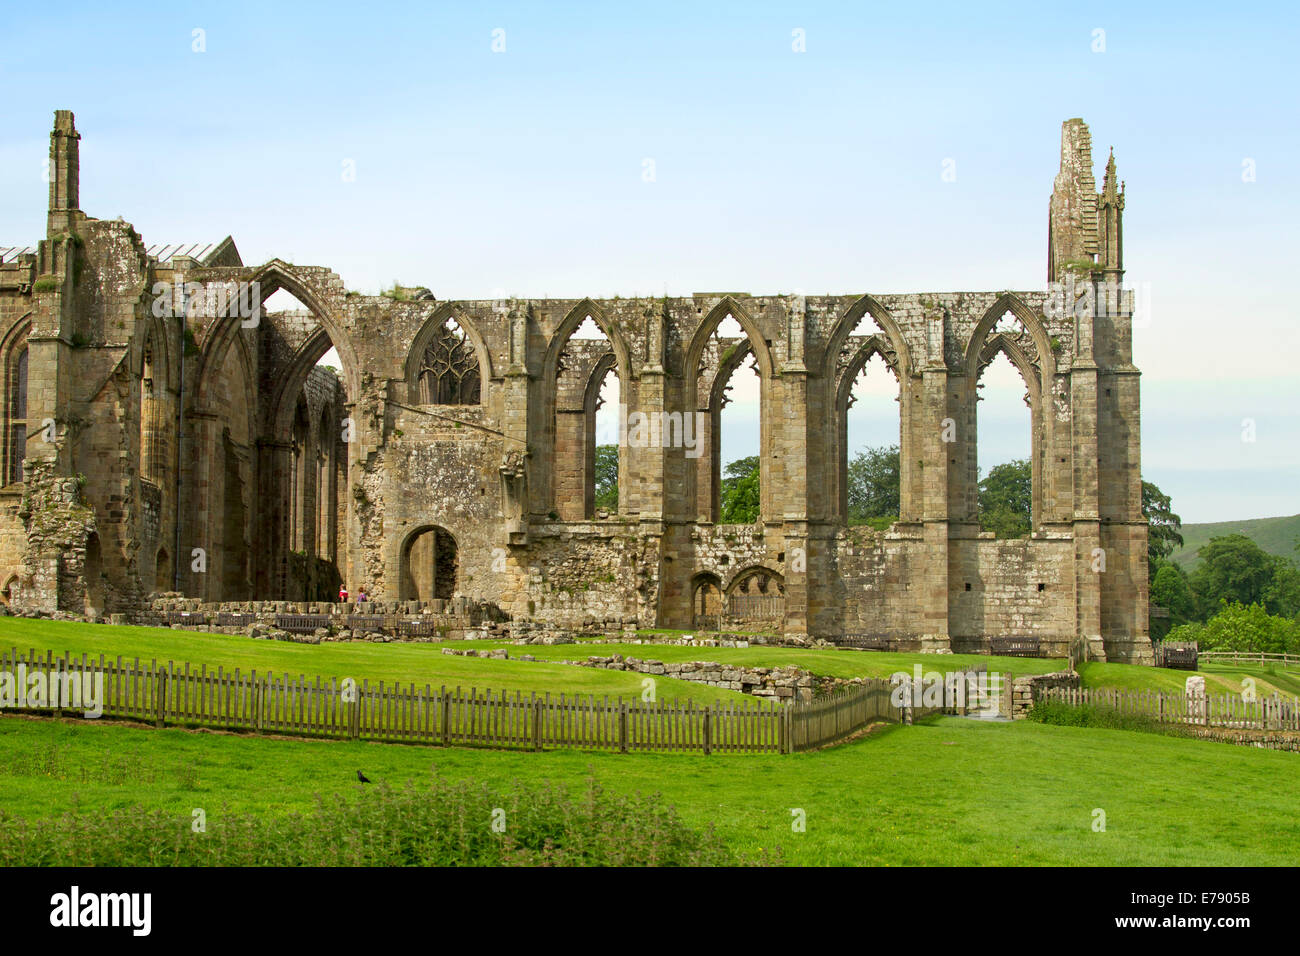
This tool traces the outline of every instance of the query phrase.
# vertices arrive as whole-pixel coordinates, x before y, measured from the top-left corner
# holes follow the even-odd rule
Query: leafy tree
[[[595,478],[595,507],[616,513],[618,506],[618,484],[619,456],[617,444],[596,445],[594,466]]]
[[[847,466],[847,521],[849,525],[892,523],[900,515],[900,458],[898,445],[870,447],[856,454]]]
[[[1000,538],[1014,538],[1023,536],[1031,530],[1032,490],[1032,466],[1028,460],[1017,460],[993,467],[979,484],[979,507],[981,529],[993,532]]]
[[[1172,623],[1176,625],[1195,620],[1197,616],[1197,604],[1185,571],[1173,562],[1161,561],[1150,586],[1150,603],[1168,609]]]
[[[1243,533],[1212,537],[1198,552],[1199,562],[1189,578],[1203,613],[1208,616],[1216,613],[1222,602],[1265,605],[1276,571],[1276,561]]]
[[[1240,603],[1224,601],[1218,613],[1205,623],[1190,623],[1175,627],[1169,632],[1168,640],[1196,641],[1200,648],[1249,652],[1278,653],[1300,653],[1300,622],[1269,614],[1261,604],[1244,605]]]
[[[723,479],[720,484],[720,523],[746,524],[754,523],[759,517],[759,460],[757,456],[750,456],[732,462],[725,466]]]
[[[1284,557],[1271,555],[1273,567],[1273,578],[1264,594],[1265,604],[1273,613],[1293,618],[1300,614],[1300,570],[1292,560]]]
[[[1142,484],[1142,512],[1149,525],[1148,544],[1149,580],[1154,581],[1161,561],[1168,558],[1176,549],[1183,546],[1184,540],[1180,532],[1182,519],[1172,511],[1170,497],[1162,493],[1155,484],[1144,480]]]

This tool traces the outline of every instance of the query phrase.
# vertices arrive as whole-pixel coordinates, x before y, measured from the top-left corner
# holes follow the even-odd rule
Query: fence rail
[[[1300,698],[1287,698],[1277,694],[1248,701],[1240,695],[1225,694],[1200,696],[1181,694],[1167,694],[1151,691],[1121,691],[1116,689],[1042,688],[1036,695],[1037,700],[1057,700],[1072,706],[1098,706],[1110,708],[1122,713],[1153,718],[1161,722],[1233,729],[1300,730]]]
[[[1262,666],[1272,663],[1280,663],[1285,667],[1300,666],[1300,655],[1293,654],[1219,650],[1203,650],[1199,652],[1200,658],[1208,662],[1231,663],[1258,663]]]
[[[889,681],[871,680],[848,692],[808,704],[714,703],[633,700],[470,689],[352,681],[170,662],[62,656],[15,649],[0,655],[0,669],[14,675],[14,687],[31,688],[34,674],[47,689],[13,705],[40,712],[83,711],[96,702],[104,716],[136,720],[162,727],[171,725],[342,739],[473,745],[529,750],[559,747],[623,752],[654,751],[713,753],[788,753],[837,742],[876,720],[904,721],[933,712],[964,712],[948,708],[895,706]],[[96,700],[68,692],[85,688]]]

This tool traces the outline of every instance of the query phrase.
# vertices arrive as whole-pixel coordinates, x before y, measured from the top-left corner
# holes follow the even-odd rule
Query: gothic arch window
[[[977,352],[972,403],[975,428],[972,511],[977,515],[982,530],[1003,537],[1020,537],[1031,531],[1039,524],[1041,499],[1038,435],[1042,427],[1037,369],[1031,360],[1037,353],[1025,321],[1008,309],[989,328]]]
[[[832,476],[836,491],[834,502],[839,518],[849,525],[869,524],[882,529],[901,517],[904,498],[902,461],[906,435],[903,425],[903,394],[897,359],[883,333],[874,328],[862,335],[856,329],[844,344],[839,360],[834,441],[838,449],[837,466]]]
[[[761,452],[767,427],[764,404],[766,362],[760,360],[753,337],[731,311],[718,309],[697,333],[695,359],[691,373],[695,389],[694,402],[687,411],[699,411],[702,434],[695,437],[703,444],[703,453],[687,461],[688,505],[701,520],[746,525],[763,519],[765,505],[772,493],[761,478],[765,466]]]
[[[6,484],[17,484],[24,480],[24,465],[28,427],[28,367],[29,355],[25,331],[21,338],[10,347],[6,355],[5,372],[5,421],[4,476]]]
[[[453,319],[448,318],[431,338],[423,354],[418,374],[420,403],[424,404],[447,405],[478,405],[481,400],[481,377],[478,357],[473,345],[464,331]]]
[[[627,499],[627,489],[620,487],[624,453],[618,412],[624,400],[613,345],[606,331],[588,314],[566,338],[555,363],[554,420],[555,452],[554,471],[556,512],[562,520],[583,520],[618,512]]]

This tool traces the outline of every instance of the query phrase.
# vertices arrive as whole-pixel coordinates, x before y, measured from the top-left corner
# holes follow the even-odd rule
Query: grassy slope
[[[342,642],[316,645],[250,639],[243,636],[176,631],[168,629],[0,618],[0,649],[20,648],[79,655],[167,660],[260,671],[377,681],[498,690],[639,697],[642,675],[544,663],[487,660],[444,655],[439,644]],[[745,695],[669,678],[656,678],[660,697],[687,699],[750,701]],[[482,641],[459,645],[486,648]]]
[[[151,659],[314,676],[363,679],[524,692],[640,696],[642,675],[546,663],[617,654],[672,662],[707,660],[750,666],[798,665],[822,677],[886,677],[900,670],[910,673],[918,663],[926,673],[986,665],[992,671],[1017,674],[1045,673],[1065,668],[1065,660],[1016,658],[975,655],[931,655],[768,647],[731,648],[625,644],[584,641],[572,645],[522,646],[482,641],[437,644],[344,642],[315,645],[253,640],[241,636],[0,617],[0,651],[15,647],[81,655]],[[1181,693],[1188,672],[1129,665],[1091,663],[1080,668],[1084,686]],[[1217,665],[1205,671],[1211,693],[1240,693],[1242,677],[1253,676],[1261,693],[1297,694],[1294,683],[1245,665]],[[656,677],[659,697],[698,700],[753,700],[740,694],[664,677]],[[529,653],[540,659],[535,663],[459,657],[441,654],[441,647],[484,649],[506,646],[512,654]]]
[[[1197,560],[1196,551],[1213,537],[1241,533],[1251,538],[1267,553],[1297,559],[1296,542],[1300,535],[1300,515],[1285,517],[1276,517],[1223,522],[1182,525],[1181,532],[1184,538],[1184,547],[1174,552],[1171,558],[1189,569]]]
[[[22,816],[139,805],[164,808],[185,816],[200,806],[212,817],[224,806],[282,811],[309,807],[314,794],[359,791],[354,770],[393,784],[422,777],[433,764],[444,775],[497,782],[548,779],[576,787],[589,774],[613,791],[659,792],[695,826],[713,825],[727,842],[744,850],[780,846],[787,862],[797,864],[1295,865],[1300,862],[1300,821],[1294,813],[1293,796],[1300,786],[1300,758],[1290,754],[1129,732],[941,719],[929,724],[897,728],[829,751],[780,757],[620,755],[560,751],[538,754],[337,742],[308,742],[8,717],[0,720],[0,779],[7,811]],[[807,811],[807,833],[791,832],[791,808]],[[1106,833],[1091,831],[1094,807],[1107,814]]]

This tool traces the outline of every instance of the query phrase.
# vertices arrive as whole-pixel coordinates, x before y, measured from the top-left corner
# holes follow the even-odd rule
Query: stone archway
[[[696,575],[692,582],[692,608],[693,626],[697,629],[719,629],[721,625],[721,615],[723,607],[723,596],[720,578],[715,574],[707,572]]]
[[[399,599],[420,601],[449,600],[454,596],[458,584],[459,554],[456,540],[446,529],[435,525],[426,525],[417,529],[408,536],[400,551],[399,587]]]

